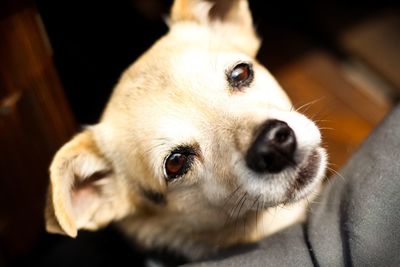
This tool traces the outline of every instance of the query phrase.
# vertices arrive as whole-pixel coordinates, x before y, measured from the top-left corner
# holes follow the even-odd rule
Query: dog
[[[308,200],[312,198],[321,186],[327,163],[327,155],[321,144],[321,134],[315,123],[295,110],[286,94],[274,78],[255,58],[260,42],[253,25],[247,0],[175,0],[168,21],[170,30],[123,73],[108,102],[99,123],[88,127],[76,135],[56,153],[50,167],[50,182],[45,213],[47,231],[76,237],[79,229],[95,230],[113,222],[129,237],[135,240],[145,248],[163,248],[193,260],[204,258],[233,245],[253,242],[304,219]]]

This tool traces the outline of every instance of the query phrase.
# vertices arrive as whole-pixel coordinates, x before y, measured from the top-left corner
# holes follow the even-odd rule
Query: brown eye
[[[183,175],[187,172],[190,166],[190,164],[193,158],[193,155],[189,153],[183,152],[173,152],[166,160],[165,165],[166,179],[171,180]]]
[[[179,153],[176,153],[169,156],[166,162],[166,171],[168,176],[174,176],[180,173],[184,167],[187,161],[187,156]]]
[[[196,157],[197,153],[197,148],[194,146],[189,145],[189,146],[183,145],[185,146],[180,146],[174,149],[165,160],[164,166],[165,176],[166,181],[170,181],[186,174],[189,170]]]
[[[227,79],[230,85],[234,88],[241,88],[247,86],[252,82],[253,78],[253,69],[251,64],[245,63],[239,63],[229,72],[227,74]]]

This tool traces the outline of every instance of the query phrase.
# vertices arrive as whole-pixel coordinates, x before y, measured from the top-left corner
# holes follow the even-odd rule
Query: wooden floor
[[[350,82],[345,73],[340,63],[327,53],[320,51],[315,51],[290,64],[275,74],[278,80],[285,89],[292,100],[295,108],[299,109],[299,111],[314,119],[321,130],[323,134],[323,142],[328,151],[330,164],[330,168],[337,170],[346,162],[348,158],[353,152],[368,135],[375,126],[383,119],[386,113],[390,110],[390,106],[389,102],[367,94],[360,88]]]

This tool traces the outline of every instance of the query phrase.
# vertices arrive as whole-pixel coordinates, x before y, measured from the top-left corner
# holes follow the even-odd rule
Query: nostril
[[[249,149],[246,155],[246,162],[249,168],[257,172],[265,172],[276,173],[281,171],[287,167],[294,164],[294,154],[297,146],[294,131],[285,122],[277,120],[269,120],[261,127],[259,132]]]
[[[284,143],[289,139],[290,139],[291,132],[290,129],[285,127],[280,129],[276,132],[274,140],[278,143]]]
[[[296,148],[296,142],[295,135],[292,129],[287,125],[281,125],[280,127],[276,132],[272,141],[271,139],[271,145],[274,145],[276,149],[280,151],[285,156],[292,156],[293,153]]]

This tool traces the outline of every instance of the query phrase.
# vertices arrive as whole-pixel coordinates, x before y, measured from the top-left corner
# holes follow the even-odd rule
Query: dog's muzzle
[[[252,170],[258,173],[276,173],[280,172],[286,168],[295,165],[294,156],[297,145],[294,131],[285,122],[277,120],[268,120],[262,125],[256,133],[254,141],[249,148],[245,156],[245,160],[248,167]]]

